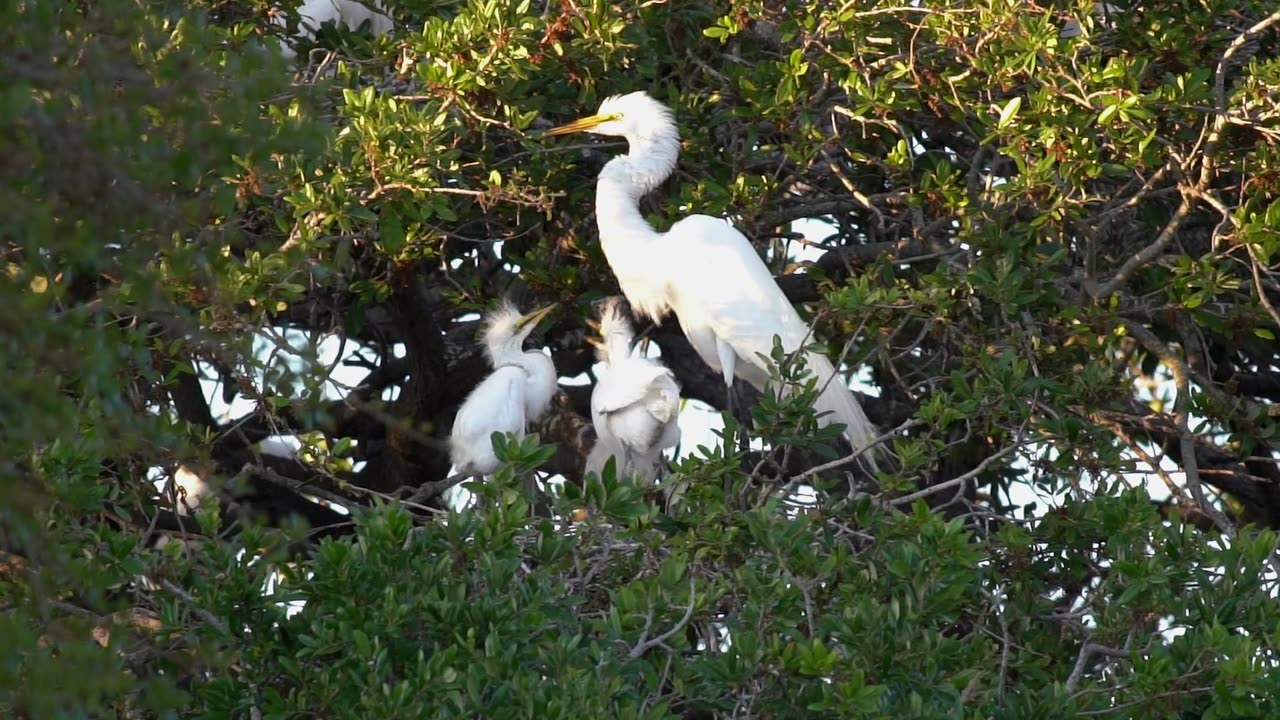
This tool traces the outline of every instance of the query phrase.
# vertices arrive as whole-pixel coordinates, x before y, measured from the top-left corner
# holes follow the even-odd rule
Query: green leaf
[[[384,209],[379,218],[379,232],[384,251],[389,255],[393,255],[404,249],[406,240],[404,230],[399,213],[389,209]]]
[[[1000,110],[997,125],[997,129],[1004,129],[1011,124],[1016,117],[1022,104],[1022,97],[1018,96],[1011,99]]]

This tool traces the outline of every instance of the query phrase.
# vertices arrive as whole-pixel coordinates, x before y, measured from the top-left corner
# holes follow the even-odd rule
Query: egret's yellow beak
[[[545,132],[543,136],[556,136],[575,133],[579,132],[588,131],[606,122],[613,121],[621,119],[621,114],[617,113],[611,113],[607,114],[599,114],[581,118],[572,122],[554,128]]]
[[[601,326],[599,321],[592,318],[587,318],[585,322],[590,330],[596,334],[589,334],[585,336],[585,341],[590,345],[594,347],[599,348],[604,346],[604,340],[601,334]]]
[[[547,316],[553,310],[558,306],[554,303],[524,315],[516,321],[516,325],[517,329],[522,329],[532,324],[535,325]]]

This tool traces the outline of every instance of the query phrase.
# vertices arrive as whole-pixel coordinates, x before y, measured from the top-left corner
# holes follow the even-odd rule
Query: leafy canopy
[[[11,58],[0,100],[0,295],[6,392],[0,394],[0,715],[36,718],[802,717],[863,718],[1272,717],[1278,704],[1275,528],[1280,527],[1276,430],[1280,225],[1280,11],[1252,0],[1139,3],[948,3],[407,0],[387,6],[398,26],[386,36],[330,27],[301,44],[296,68],[273,53],[282,28],[265,2],[25,2],[0,6],[0,42]],[[473,315],[500,296],[562,305],[544,339],[563,379],[593,376],[582,329],[595,300],[618,291],[593,235],[593,175],[620,143],[543,140],[538,131],[592,110],[604,96],[643,88],[674,107],[685,143],[679,173],[642,207],[659,228],[692,211],[734,217],[814,324],[829,353],[860,374],[867,412],[891,437],[898,468],[867,479],[808,409],[815,389],[791,358],[775,352],[775,386],[715,436],[689,441],[662,490],[580,472],[590,439],[587,386],[571,383],[536,435],[497,442],[508,465],[487,483],[468,483],[473,505],[449,508],[446,439],[453,411],[484,374]],[[649,333],[689,398],[724,408],[725,392],[669,322]],[[533,471],[566,478],[545,519],[518,488]],[[284,436],[300,446],[283,455],[266,448]]]

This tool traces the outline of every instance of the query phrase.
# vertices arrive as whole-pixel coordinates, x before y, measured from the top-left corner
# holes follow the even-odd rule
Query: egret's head
[[[547,131],[544,135],[553,136],[581,132],[638,139],[660,134],[669,136],[673,139],[678,139],[678,133],[670,110],[643,91],[609,97],[603,101],[597,113]]]
[[[555,308],[554,303],[527,314],[522,314],[516,306],[508,300],[504,300],[500,305],[486,316],[484,327],[484,344],[490,359],[496,364],[506,355],[522,352],[524,342],[532,332],[540,321],[544,318]]]
[[[600,337],[587,336],[588,343],[596,347],[598,358],[605,362],[621,360],[629,355],[635,332],[631,326],[629,305],[622,296],[614,296],[598,302],[596,306],[600,316],[599,322],[587,321],[598,333]]]
[[[619,296],[615,296],[606,299],[600,303],[599,309],[600,317],[599,329],[602,336],[606,338],[612,335],[619,335],[624,336],[629,340],[634,334],[630,319],[630,311],[625,299]]]

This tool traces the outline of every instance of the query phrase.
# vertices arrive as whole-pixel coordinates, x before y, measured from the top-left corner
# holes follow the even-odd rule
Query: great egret
[[[536,421],[545,413],[557,388],[557,374],[552,360],[540,351],[523,351],[523,344],[536,325],[553,309],[553,304],[523,316],[513,304],[506,301],[486,317],[484,335],[485,352],[494,370],[471,392],[458,411],[452,428],[450,442],[451,460],[460,473],[471,476],[492,474],[501,464],[493,449],[491,437],[494,432],[510,433],[522,438],[529,423]]]
[[[675,169],[680,147],[678,131],[669,109],[642,91],[604,99],[597,114],[548,130],[550,136],[579,132],[625,137],[630,153],[610,159],[597,177],[596,214],[602,248],[625,296],[640,313],[657,321],[674,310],[684,333],[698,354],[710,367],[721,372],[728,387],[736,374],[761,390],[768,378],[766,362],[775,334],[789,353],[803,347],[809,331],[745,236],[723,219],[693,214],[675,223],[665,234],[654,231],[639,210],[639,198],[658,187]],[[822,424],[844,423],[845,435],[855,449],[869,448],[876,434],[854,396],[825,355],[806,350],[807,366],[823,389],[815,404]],[[862,456],[872,470],[877,466],[871,451]]]
[[[618,476],[635,474],[647,482],[656,479],[663,460],[662,451],[678,444],[680,432],[676,419],[680,405],[679,388],[671,371],[659,362],[632,354],[634,332],[618,298],[605,301],[601,310],[599,354],[606,367],[596,383],[591,399],[592,420],[598,439],[586,462],[587,472],[600,472],[610,456],[614,457]]]
[[[366,4],[352,0],[305,0],[297,9],[299,20],[299,27],[294,39],[312,39],[321,26],[330,21],[348,30],[355,30],[368,21],[370,31],[377,37],[394,30],[394,22],[378,0],[371,0]],[[292,47],[282,44],[281,51],[286,59],[293,59],[296,54]],[[284,16],[277,13],[273,18],[274,24],[283,27],[286,23]]]

